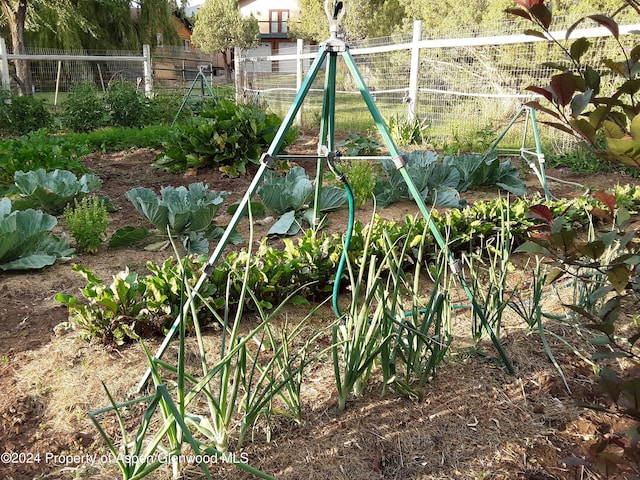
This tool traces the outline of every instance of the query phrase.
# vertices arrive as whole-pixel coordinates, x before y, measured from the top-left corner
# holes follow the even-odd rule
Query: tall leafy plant
[[[158,156],[155,162],[156,167],[174,171],[183,171],[189,168],[214,167],[231,177],[235,177],[245,172],[248,164],[257,164],[263,151],[269,146],[280,126],[281,120],[277,115],[266,113],[258,108],[245,105],[237,105],[225,98],[203,109],[200,116],[185,122],[177,124],[167,140],[165,151]],[[295,139],[298,131],[291,128],[283,140],[283,148]]]
[[[0,188],[8,186],[14,183],[14,178],[17,171],[28,171],[42,168],[49,172],[57,169],[73,171],[75,173],[84,173],[88,171],[79,158],[91,151],[84,141],[70,141],[64,138],[49,135],[43,129],[24,136],[0,142]]]
[[[447,156],[441,159],[435,151],[427,150],[415,150],[408,154],[405,169],[424,201],[430,204],[457,208],[465,205],[458,194],[478,186],[500,188],[520,197],[527,192],[525,185],[518,176],[517,168],[508,161],[500,162],[497,157],[486,158],[476,154],[470,154],[455,156]],[[375,191],[377,202],[384,207],[401,200],[410,199],[410,193],[403,176],[391,160],[383,160],[382,165],[387,177],[380,179]]]
[[[520,7],[507,9],[507,12],[526,19],[534,24],[536,28],[527,30],[527,34],[546,39],[563,52],[566,61],[560,63],[548,62],[544,65],[558,72],[552,75],[548,85],[533,85],[525,88],[541,96],[541,100],[531,101],[528,105],[547,114],[550,119],[543,122],[589,143],[600,157],[608,161],[640,168],[640,118],[636,96],[640,88],[637,72],[640,67],[640,45],[623,41],[618,23],[614,19],[614,15],[628,8],[640,15],[640,5],[634,0],[624,0],[623,5],[611,16],[596,14],[581,19],[567,29],[564,41],[555,38],[551,32],[553,17],[552,9],[542,0],[516,0]],[[619,48],[618,58],[605,58],[602,67],[594,63],[596,47],[587,38],[569,39],[580,24],[588,20],[592,21],[608,30]],[[605,147],[599,141],[603,136],[607,142]]]
[[[306,318],[297,326],[279,335],[270,325],[285,302],[269,314],[258,308],[261,318],[259,325],[243,333],[241,320],[244,304],[255,299],[245,284],[237,310],[233,313],[228,301],[223,315],[215,315],[222,329],[219,350],[211,355],[207,353],[198,315],[192,304],[185,304],[187,298],[194,298],[199,294],[186,288],[182,292],[183,303],[181,309],[183,316],[179,326],[178,357],[175,365],[151,356],[145,346],[155,393],[119,404],[107,390],[110,406],[89,413],[91,418],[112,453],[116,457],[124,479],[144,478],[162,466],[159,454],[168,454],[176,459],[172,464],[174,477],[180,474],[180,454],[188,447],[196,454],[216,461],[232,463],[257,478],[273,479],[273,477],[253,467],[238,453],[259,419],[264,419],[268,426],[275,412],[282,412],[297,421],[301,421],[300,385],[303,370],[313,358],[308,355],[310,342],[314,341],[315,335],[293,351],[292,346],[302,331]],[[196,336],[198,367],[191,369],[186,361],[186,318],[191,320]],[[145,409],[137,429],[132,431],[124,419],[125,408],[137,404],[143,405]],[[119,442],[102,426],[101,417],[110,413],[114,415],[121,432],[121,438]],[[200,466],[206,478],[212,478],[206,461],[201,461]],[[168,377],[174,387],[168,388]],[[126,455],[118,455],[122,448]],[[258,349],[252,348],[258,342]]]

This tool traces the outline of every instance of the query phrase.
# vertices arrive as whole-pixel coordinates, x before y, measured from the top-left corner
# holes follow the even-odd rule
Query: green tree
[[[227,80],[231,82],[231,54],[231,49],[235,47],[246,48],[252,48],[258,44],[260,36],[258,21],[253,17],[243,18],[239,9],[238,4],[235,0],[207,0],[196,15],[192,40],[196,46],[206,53],[221,53],[224,59]]]
[[[135,49],[145,42],[149,43],[156,38],[156,33],[161,32],[167,41],[177,40],[177,35],[171,21],[172,12],[179,8],[176,0],[137,0],[131,4],[126,0],[0,0],[0,26],[8,26],[13,53],[25,53],[27,45],[66,48],[101,49]],[[16,65],[16,78],[22,94],[30,95],[32,82],[29,68],[26,60],[17,60]],[[131,5],[139,8],[137,24],[131,16]],[[184,7],[184,0],[180,0],[181,7]]]
[[[0,0],[0,5],[2,13],[2,20],[8,24],[11,37],[11,44],[13,48],[13,53],[18,54],[25,53],[25,28],[27,9],[28,5],[27,0]],[[16,75],[18,83],[20,87],[20,92],[25,95],[30,95],[32,91],[32,83],[27,62],[19,59],[16,63]]]
[[[345,35],[347,40],[356,40],[371,37],[390,35],[397,26],[401,24],[404,16],[404,7],[401,0],[348,0],[346,4],[346,10],[343,25]],[[323,41],[329,37],[329,23],[324,8],[324,0],[299,0],[301,10],[300,21],[291,25],[291,32],[292,36],[310,41]]]
[[[172,22],[172,14],[178,7],[175,0],[138,0],[133,4],[139,6],[139,15],[137,24],[139,39],[142,44],[151,44],[155,43],[157,37],[157,33],[162,33],[164,41],[168,44],[175,44],[179,39],[174,25]]]
[[[120,49],[134,50],[140,48],[138,33],[132,20],[130,2],[126,0],[71,0],[70,5],[73,9],[60,9],[51,4],[46,4],[38,7],[37,18],[28,21],[30,27],[26,32],[26,41],[30,47],[41,47],[56,48],[68,50],[81,49],[93,50]],[[37,13],[31,12],[29,16],[33,17]]]

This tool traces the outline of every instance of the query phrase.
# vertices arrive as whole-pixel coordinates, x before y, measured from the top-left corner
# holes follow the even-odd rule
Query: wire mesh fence
[[[555,70],[548,64],[567,62],[561,50],[548,41],[521,33],[529,26],[518,20],[479,26],[451,31],[428,31],[417,24],[419,35],[414,31],[399,35],[349,43],[349,49],[382,115],[387,120],[395,116],[409,118],[413,115],[430,126],[428,133],[432,142],[439,145],[456,143],[467,137],[501,132],[518,113],[524,103],[535,97],[524,88],[530,85],[546,86]],[[286,113],[296,94],[299,81],[296,71],[295,49],[289,49],[272,56],[257,57],[246,51],[240,60],[240,85],[236,85],[248,100],[259,102],[281,115]],[[336,80],[336,127],[349,131],[364,131],[373,128],[373,121],[346,67],[338,61]],[[598,58],[590,59],[590,65],[601,66],[606,58],[621,59],[620,47],[607,30],[592,22],[583,22],[571,37],[588,36],[593,45],[590,54],[596,53]],[[302,107],[302,124],[306,126],[318,125],[321,115],[324,79],[317,77]],[[568,135],[541,125],[540,130],[544,144],[558,150],[572,147],[574,142]],[[516,123],[503,141],[513,145],[528,141],[523,138],[525,118]],[[620,40],[623,45],[633,46],[631,32],[639,26],[617,18],[622,26]],[[306,73],[318,46],[306,46],[298,61],[302,62],[302,71]],[[568,28],[577,18],[554,19],[557,28]],[[411,72],[412,53],[419,52],[418,72]],[[417,74],[417,91],[411,92],[410,78],[413,73]],[[553,37],[564,41],[564,32],[558,30]],[[287,67],[283,68],[282,57],[287,59]]]
[[[29,70],[31,77],[32,93],[45,98],[54,106],[60,105],[64,100],[66,94],[73,86],[86,81],[93,82],[101,91],[106,91],[112,82],[125,81],[134,83],[139,91],[149,94],[182,93],[190,87],[200,72],[206,75],[210,83],[224,83],[224,66],[220,64],[219,57],[206,54],[198,50],[181,46],[158,46],[152,50],[146,46],[140,51],[93,51],[79,50],[73,51],[48,48],[27,48],[20,58],[29,62]],[[15,73],[15,65],[16,57],[6,43],[0,40],[0,64],[0,72],[2,76],[2,87],[18,91],[18,79]]]

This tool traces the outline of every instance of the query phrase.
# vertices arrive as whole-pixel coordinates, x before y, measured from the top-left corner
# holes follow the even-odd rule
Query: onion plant
[[[511,299],[512,294],[508,292],[508,275],[513,268],[510,260],[512,249],[513,239],[510,230],[510,210],[501,203],[500,212],[500,220],[496,234],[488,238],[481,238],[481,244],[477,249],[466,255],[466,262],[469,268],[470,282],[472,293],[483,309],[488,325],[499,338],[503,314]],[[474,310],[472,325],[472,336],[477,343],[482,338],[484,327]]]
[[[210,310],[221,326],[219,353],[214,357],[207,354],[195,302],[191,301],[180,309],[185,313],[180,323],[177,362],[173,364],[153,357],[143,345],[149,361],[154,391],[152,395],[120,404],[108,393],[112,406],[89,413],[91,418],[116,458],[124,479],[142,478],[158,468],[170,458],[178,459],[188,445],[203,460],[208,456],[235,464],[255,477],[268,479],[272,477],[252,467],[229,452],[234,441],[234,452],[239,450],[259,419],[264,418],[268,424],[273,413],[282,413],[297,421],[301,422],[300,385],[304,369],[315,357],[309,355],[315,334],[293,352],[292,347],[304,330],[307,317],[290,331],[286,330],[278,334],[271,324],[282,308],[297,291],[268,314],[261,308],[261,304],[247,287],[246,277],[250,266],[248,261],[243,273],[245,280],[237,310],[232,313],[229,304],[222,314],[217,313],[210,299],[200,297],[198,292],[189,290],[188,282],[183,281],[183,299],[197,297]],[[186,360],[186,321],[192,319],[201,367],[201,372],[189,372]],[[101,425],[98,416],[113,411],[121,427],[123,455]],[[141,423],[133,436],[126,430],[122,412],[133,404],[147,404]],[[257,327],[241,334],[243,307],[249,301],[255,302],[261,320]],[[205,460],[199,463],[206,477],[212,478]],[[180,462],[172,462],[174,477],[180,474]]]
[[[346,312],[340,314],[332,329],[332,352],[338,397],[338,410],[344,410],[348,397],[362,395],[375,366],[379,364],[383,379],[382,395],[393,385],[402,393],[415,394],[411,386],[416,379],[421,387],[444,357],[451,339],[447,323],[449,304],[437,283],[426,303],[421,299],[420,286],[423,241],[426,231],[421,235],[410,234],[394,242],[388,235],[383,235],[385,256],[369,254],[370,235],[374,228],[368,228],[364,243],[364,250],[354,266],[351,261],[347,263],[351,294],[351,301]],[[419,248],[419,262],[414,264],[412,283],[405,272],[407,253],[410,248]]]

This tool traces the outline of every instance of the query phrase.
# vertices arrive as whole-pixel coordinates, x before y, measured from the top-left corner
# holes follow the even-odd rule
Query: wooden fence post
[[[10,90],[10,79],[8,61],[8,57],[6,45],[4,38],[0,38],[0,88],[7,90]]]
[[[145,95],[147,98],[151,98],[153,91],[153,78],[152,61],[150,47],[147,43],[143,45],[144,69],[144,85]]]

